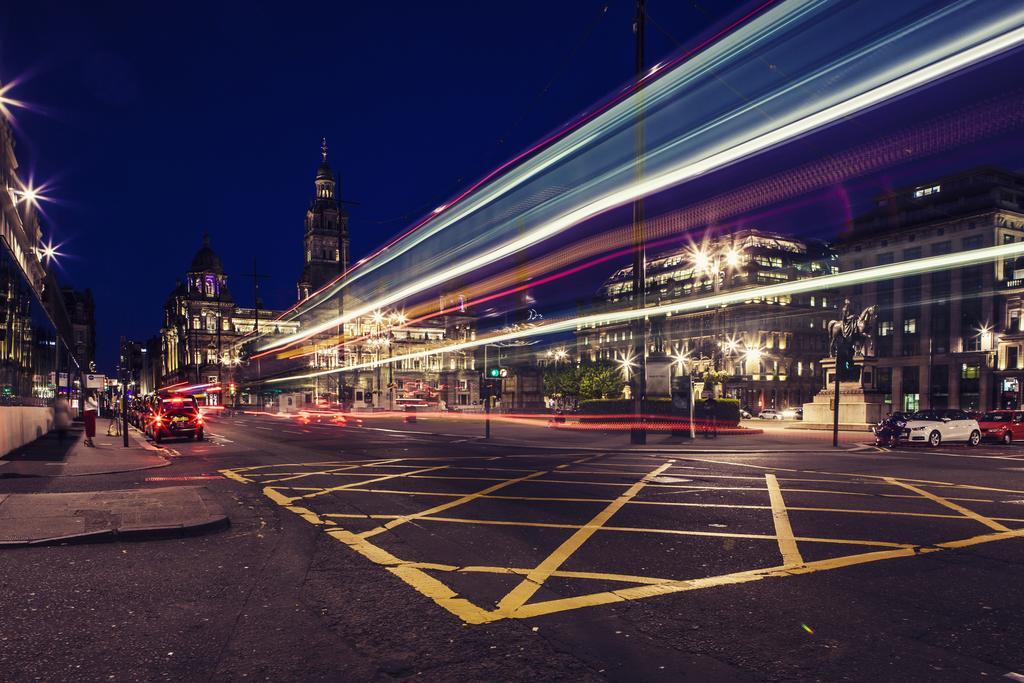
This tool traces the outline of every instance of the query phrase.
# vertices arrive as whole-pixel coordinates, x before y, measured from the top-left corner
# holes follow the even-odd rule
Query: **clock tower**
[[[321,148],[322,160],[315,177],[315,195],[306,213],[304,237],[304,268],[297,284],[298,300],[303,300],[336,278],[348,268],[349,254],[348,216],[341,207],[336,192],[336,181],[327,160],[327,144],[324,138]]]

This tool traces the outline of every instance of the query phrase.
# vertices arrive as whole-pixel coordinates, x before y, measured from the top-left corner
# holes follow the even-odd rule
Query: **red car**
[[[165,438],[186,437],[193,440],[204,440],[204,420],[195,397],[188,396],[173,396],[154,399],[146,419],[146,432],[153,438],[154,442],[159,443]]]
[[[1002,410],[995,410],[982,413],[976,418],[981,429],[983,439],[1000,441],[1005,444],[1009,444],[1018,439],[1024,439],[1024,411]]]

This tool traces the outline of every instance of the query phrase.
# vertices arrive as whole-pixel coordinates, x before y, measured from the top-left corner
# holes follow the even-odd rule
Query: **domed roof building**
[[[168,298],[164,313],[164,324],[161,330],[161,386],[185,383],[192,385],[221,384],[220,391],[206,393],[204,400],[210,405],[223,401],[236,402],[236,392],[242,393],[242,340],[257,328],[264,334],[290,334],[298,331],[298,322],[279,321],[280,312],[259,307],[245,308],[237,306],[227,284],[227,277],[220,259],[211,246],[209,235],[204,235],[202,245],[193,258],[185,279],[179,282]]]
[[[196,253],[192,261],[189,273],[210,273],[223,276],[224,272],[220,259],[210,246],[210,239],[208,234],[204,234],[203,241],[203,245]]]

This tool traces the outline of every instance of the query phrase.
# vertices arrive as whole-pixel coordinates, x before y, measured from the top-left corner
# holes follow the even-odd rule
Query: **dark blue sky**
[[[456,191],[629,80],[632,66],[631,0],[524,0],[519,2],[227,3],[8,3],[0,20],[0,82],[25,77],[10,95],[36,105],[41,112],[17,112],[22,170],[52,184],[48,228],[63,246],[65,278],[76,287],[92,287],[97,299],[100,367],[112,364],[119,334],[141,339],[159,331],[163,303],[208,230],[238,300],[251,303],[251,284],[242,277],[257,256],[260,270],[274,276],[264,284],[266,304],[281,307],[292,304],[302,261],[302,221],[312,190],[321,136],[328,137],[332,165],[341,177],[344,196],[360,203],[350,208],[353,256],[359,257]],[[739,6],[735,2],[650,0],[649,12],[664,32],[650,26],[648,58],[656,59],[696,36]]]
[[[633,64],[632,0],[522,0],[518,2],[228,3],[8,3],[0,12],[0,83],[23,79],[9,95],[33,104],[36,111],[16,111],[22,174],[51,183],[48,230],[67,254],[61,264],[65,281],[96,293],[100,368],[112,368],[120,334],[143,340],[159,330],[164,302],[208,231],[224,264],[238,302],[251,305],[251,259],[273,277],[262,285],[265,305],[283,308],[292,304],[302,263],[303,217],[312,193],[320,139],[326,135],[344,196],[359,203],[350,208],[353,259],[357,259],[471,182],[628,82]],[[1014,135],[839,187],[762,223],[767,227],[828,239],[850,211],[844,197],[862,203],[880,190],[982,162],[1020,167],[1021,136]],[[651,64],[753,5],[725,0],[649,0],[648,60]],[[1017,75],[1020,59],[987,72],[991,78],[968,75],[931,96],[898,102],[839,135],[839,147],[873,138],[884,120],[904,125],[950,107],[951,103],[999,95]],[[777,162],[783,167],[819,156],[834,143],[802,140]]]

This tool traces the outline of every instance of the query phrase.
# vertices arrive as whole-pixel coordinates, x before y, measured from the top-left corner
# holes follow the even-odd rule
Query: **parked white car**
[[[926,443],[935,448],[945,441],[964,442],[975,447],[981,440],[982,433],[978,422],[961,409],[933,409],[918,411],[908,416],[902,438],[912,443]]]
[[[758,415],[758,419],[771,420],[780,420],[784,419],[783,414],[777,410],[771,409],[766,409],[761,411]]]

